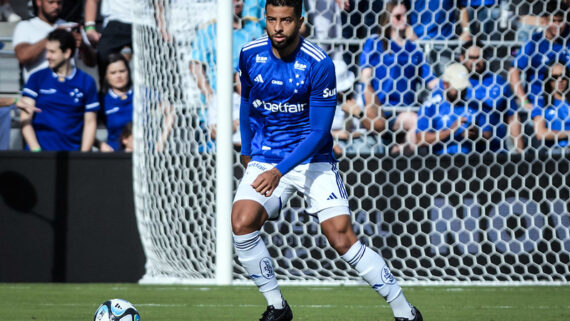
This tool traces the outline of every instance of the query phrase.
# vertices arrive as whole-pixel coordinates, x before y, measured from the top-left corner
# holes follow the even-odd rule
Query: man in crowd
[[[543,24],[546,25],[544,32],[534,34],[531,38],[523,47],[517,55],[509,72],[509,80],[516,98],[521,106],[530,111],[536,105],[541,105],[544,76],[547,67],[555,61],[560,61],[567,64],[570,60],[570,34],[566,19],[567,19],[568,6],[563,2],[553,1],[547,6],[547,10],[543,18]],[[523,72],[526,79],[526,87],[523,83]]]
[[[13,44],[16,57],[23,68],[23,81],[26,82],[32,73],[41,69],[48,67],[46,56],[46,50],[47,34],[56,28],[60,28],[72,30],[74,39],[76,46],[80,51],[80,55],[86,65],[93,66],[95,62],[95,55],[93,50],[83,42],[78,27],[80,26],[75,23],[69,23],[59,18],[62,8],[63,0],[35,0],[36,4],[36,17],[25,21],[19,22],[14,31],[13,38]]]
[[[478,41],[468,41],[463,45],[460,60],[469,72],[469,81],[471,85],[467,92],[467,100],[478,105],[478,110],[480,117],[480,123],[483,139],[477,141],[477,147],[478,151],[490,150],[495,152],[500,151],[506,151],[505,140],[508,131],[517,152],[522,152],[524,147],[521,132],[521,126],[517,111],[517,106],[510,87],[506,80],[502,77],[489,71],[486,62],[488,58],[484,49],[483,44]]]
[[[48,34],[46,45],[46,57],[49,67],[39,70],[31,75],[23,90],[22,103],[31,106],[36,106],[42,112],[30,113],[22,113],[21,117],[22,127],[22,134],[30,151],[50,150],[67,151],[79,150],[84,151],[90,151],[94,141],[96,128],[96,113],[99,109],[99,105],[96,84],[92,77],[75,67],[71,62],[73,56],[76,49],[76,43],[72,34],[65,30],[57,29]]]

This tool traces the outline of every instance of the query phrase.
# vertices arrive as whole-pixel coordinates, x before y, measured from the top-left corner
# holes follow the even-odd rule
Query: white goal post
[[[385,257],[395,277],[404,284],[500,284],[570,284],[570,154],[566,148],[544,153],[531,143],[533,137],[526,131],[528,144],[525,155],[509,152],[460,154],[449,156],[433,155],[429,149],[411,154],[391,154],[386,132],[377,133],[360,129],[359,135],[337,142],[343,149],[339,156],[339,168],[348,191],[355,231],[360,240]],[[233,252],[230,217],[233,194],[243,171],[232,141],[232,99],[234,88],[232,57],[232,1],[198,0],[175,1],[165,0],[148,0],[135,7],[133,31],[133,71],[135,92],[133,173],[137,223],[146,258],[146,272],[140,283],[231,284],[251,284]],[[262,236],[275,263],[275,272],[280,282],[292,284],[361,284],[360,278],[329,245],[314,218],[305,214],[303,198],[295,195],[287,204],[278,220],[266,223],[262,230]],[[358,74],[358,60],[364,39],[353,38],[309,39],[333,51],[343,50],[349,68]],[[214,102],[204,97],[199,85],[199,78],[192,66],[202,55],[210,59],[199,63],[207,80],[216,83]],[[208,39],[214,44],[197,48],[196,40],[212,23],[217,23],[216,37]],[[212,122],[207,119],[214,103],[218,114],[214,140]],[[499,43],[508,48],[510,41],[500,38]],[[215,52],[195,52],[205,48],[216,48]]]

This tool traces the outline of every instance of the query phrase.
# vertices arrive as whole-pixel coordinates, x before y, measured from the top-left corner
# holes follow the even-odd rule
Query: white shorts
[[[308,206],[306,212],[311,215],[317,216],[320,222],[339,215],[349,215],[348,195],[337,168],[337,164],[324,162],[303,164],[297,166],[281,178],[279,184],[271,196],[267,197],[255,191],[251,185],[259,174],[274,167],[276,164],[251,161],[248,166],[236,192],[234,203],[240,200],[252,200],[261,204],[266,210],[270,219],[276,219],[279,215],[281,209],[295,191],[299,191],[303,194]]]

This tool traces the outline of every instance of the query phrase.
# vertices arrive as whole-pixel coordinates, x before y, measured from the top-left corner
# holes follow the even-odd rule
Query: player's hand
[[[241,155],[240,158],[241,164],[245,167],[243,168],[247,168],[248,165],[251,160],[251,156]]]
[[[100,151],[103,152],[113,152],[114,150],[110,145],[105,142],[101,142],[100,145]]]
[[[267,197],[270,197],[278,185],[282,174],[275,167],[271,169],[260,174],[254,181],[251,185],[257,192]]]
[[[98,43],[101,37],[101,34],[95,30],[88,30],[86,31],[85,32],[87,37],[90,43],[94,46]]]

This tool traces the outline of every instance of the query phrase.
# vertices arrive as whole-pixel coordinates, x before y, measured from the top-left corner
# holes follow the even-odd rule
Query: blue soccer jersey
[[[328,162],[335,161],[332,151],[332,137],[330,132],[336,106],[336,83],[334,67],[331,59],[319,48],[302,38],[295,52],[281,60],[273,54],[271,42],[267,36],[244,46],[241,52],[239,64],[242,93],[240,112],[240,128],[242,135],[242,155],[252,156],[253,160],[270,163],[277,163],[277,168],[283,175],[298,164],[312,162]]]
[[[133,120],[133,93],[132,89],[123,95],[118,95],[110,89],[104,98],[104,106],[108,135],[107,142],[115,151],[120,150],[121,142],[121,134],[124,127]]]
[[[570,104],[568,101],[564,101],[556,99],[553,99],[552,105],[545,107],[535,106],[532,110],[531,114],[531,118],[533,119],[538,116],[544,117],[546,128],[555,131],[570,131]],[[557,146],[562,147],[568,146],[568,138],[558,139]],[[547,146],[554,146],[556,142],[546,142]]]
[[[402,48],[395,41],[389,41],[390,49],[387,50],[383,48],[382,40],[377,34],[367,39],[363,47],[362,53],[360,56],[360,68],[373,68],[373,77],[371,83],[382,105],[404,107],[412,106],[416,104],[416,89],[418,85],[422,85],[422,78],[425,84],[434,78],[420,48],[410,41],[406,41]],[[390,117],[391,113],[387,113],[386,117]]]
[[[451,38],[454,34],[455,16],[455,2],[451,0],[417,0],[411,1],[410,16],[410,24],[418,37],[423,40],[437,39],[438,40]]]
[[[450,129],[455,122],[461,117],[467,118],[461,127],[456,130],[453,135],[441,142],[438,142],[433,145],[433,152],[436,154],[447,154],[468,153],[472,151],[473,147],[473,142],[464,136],[466,130],[477,123],[477,110],[470,105],[462,104],[451,105],[446,99],[444,91],[440,88],[434,90],[430,100],[420,107],[418,113],[417,132],[435,132]]]
[[[492,151],[506,151],[504,144],[504,139],[507,133],[507,126],[504,120],[516,113],[517,109],[517,104],[513,98],[513,94],[510,86],[506,80],[499,75],[495,75],[491,73],[487,73],[479,77],[472,77],[469,79],[471,86],[467,91],[467,101],[480,105],[479,114],[480,115],[478,124],[483,132],[490,132],[492,137],[490,140],[488,148]],[[482,151],[488,146],[479,146],[478,150]]]
[[[546,39],[543,32],[533,34],[531,39],[523,46],[515,58],[512,66],[523,71],[526,75],[527,91],[527,95],[533,104],[543,106],[542,96],[544,76],[548,66],[554,62],[558,61],[565,65],[570,62],[570,31],[566,28],[561,38],[556,41],[551,41]]]
[[[43,111],[34,114],[32,125],[40,145],[43,150],[69,151],[80,150],[83,132],[84,114],[88,112],[96,112],[100,109],[96,85],[92,77],[76,67],[68,77],[60,77],[48,67],[31,74],[21,94],[35,100],[36,106]]]

